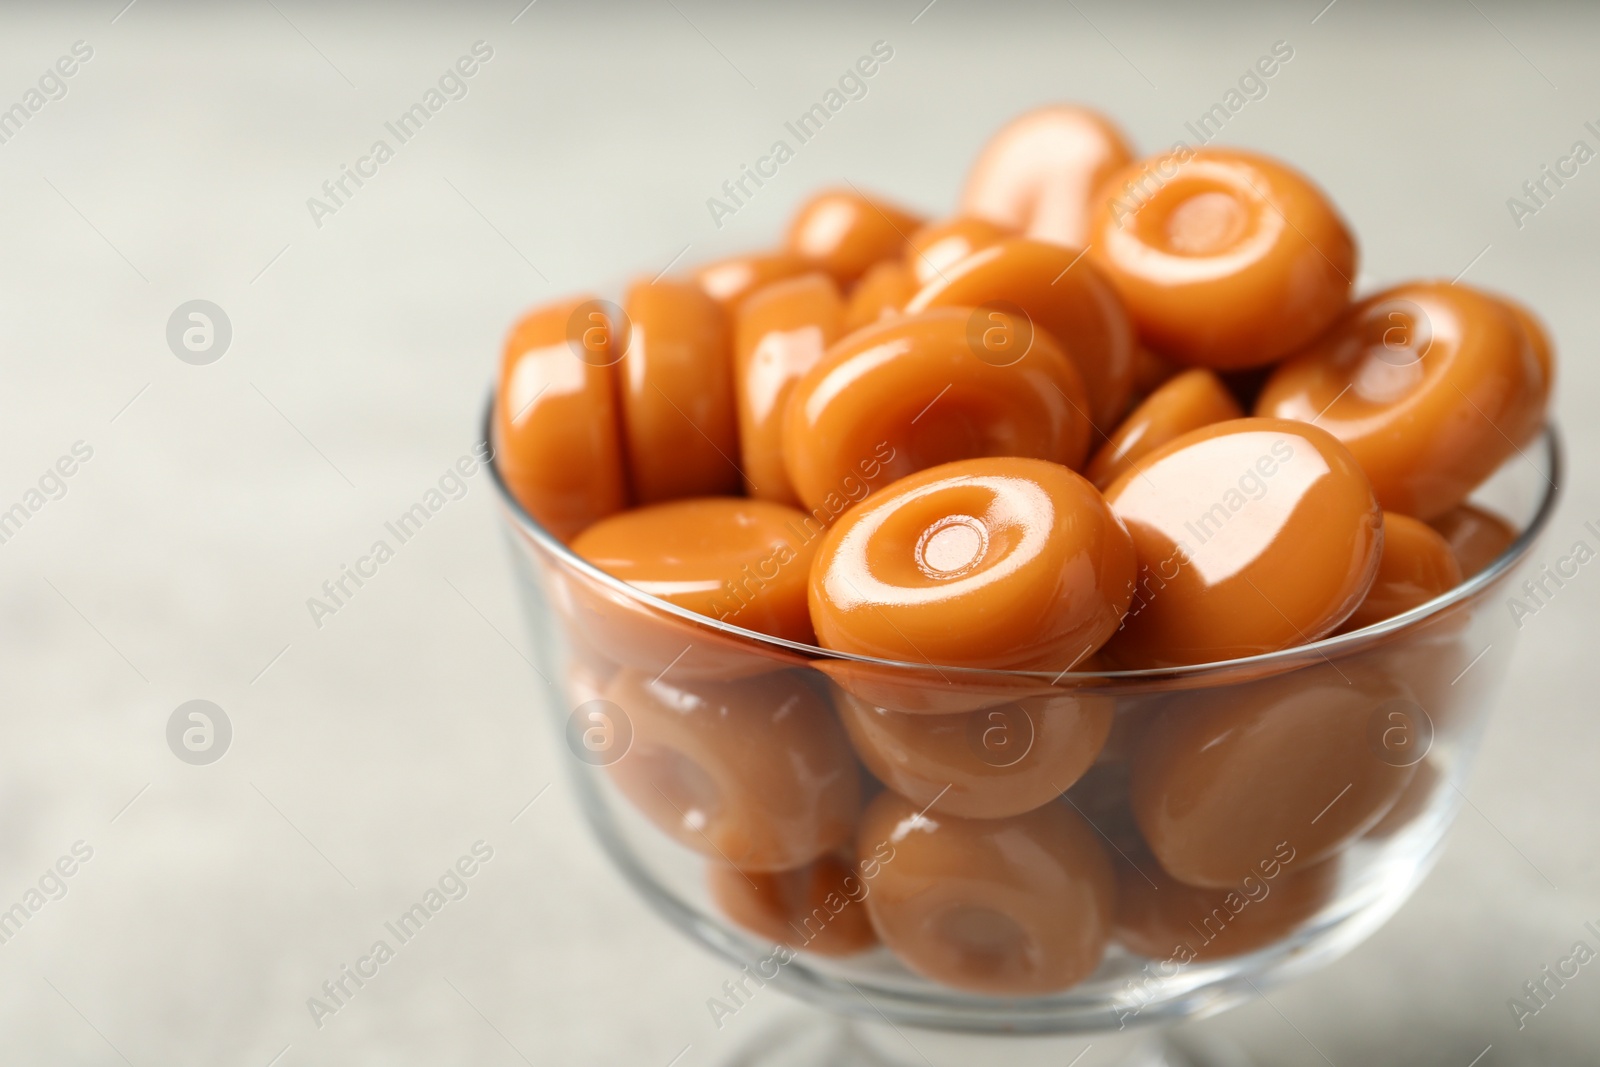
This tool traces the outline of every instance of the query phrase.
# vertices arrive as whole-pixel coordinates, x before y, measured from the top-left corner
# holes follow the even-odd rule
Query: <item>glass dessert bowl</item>
[[[707,999],[712,1019],[735,1012],[754,989],[772,985],[853,1023],[825,1037],[813,1028],[766,1040],[739,1063],[965,1062],[981,1053],[957,1039],[907,1038],[900,1028],[995,1037],[1020,1052],[1030,1037],[1142,1032],[1116,1062],[1191,1063],[1161,1041],[1158,1026],[1216,1012],[1337,958],[1386,922],[1437,859],[1518,634],[1504,591],[1542,533],[1557,502],[1562,460],[1557,432],[1547,427],[1537,448],[1510,460],[1471,500],[1507,520],[1517,535],[1450,592],[1377,624],[1276,653],[1203,665],[1135,671],[991,671],[869,659],[770,637],[677,607],[593,567],[530,517],[494,470],[520,596],[533,634],[545,709],[573,757],[573,785],[596,836],[623,874],[672,924],[740,968],[733,989]],[[897,1035],[886,1043],[871,1035],[885,1024]]]

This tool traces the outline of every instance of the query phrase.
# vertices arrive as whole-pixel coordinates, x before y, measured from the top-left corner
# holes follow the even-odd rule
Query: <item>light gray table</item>
[[[552,0],[430,10],[250,2],[211,9],[159,0],[98,3],[8,8],[0,20],[0,109],[21,101],[76,41],[89,50],[0,148],[0,510],[20,501],[77,441],[93,454],[0,550],[0,909],[22,898],[77,841],[93,854],[0,950],[0,1058],[9,1064],[448,1064],[585,1063],[712,1065],[796,1006],[766,994],[718,1033],[703,1006],[727,970],[665,927],[625,890],[579,825],[544,724],[534,719],[527,645],[482,474],[319,628],[305,605],[469,448],[500,336],[520,308],[559,293],[771,241],[795,201],[816,184],[845,178],[935,213],[948,210],[970,157],[992,127],[1029,104],[1071,98],[1106,107],[1147,147],[1168,144],[1280,39],[1295,56],[1225,130],[1224,140],[1282,154],[1325,182],[1361,234],[1366,282],[1462,272],[1538,306],[1562,348],[1560,401],[1576,473],[1544,554],[1554,558],[1600,510],[1594,483],[1600,162],[1589,163],[1520,228],[1505,201],[1600,123],[1597,11],[1473,0],[1400,10],[1356,0],[1202,9],[1084,1],[988,15],[970,0],[754,10],[679,0],[598,10]],[[1212,1022],[1273,1064],[1456,1066],[1595,1062],[1600,974],[1592,964],[1519,1033],[1506,1001],[1599,919],[1594,647],[1600,578],[1586,570],[1525,626],[1510,688],[1467,789],[1470,800],[1438,871],[1387,928],[1337,966]],[[305,1001],[478,840],[494,850],[454,901],[318,1029]],[[894,55],[848,107],[718,229],[705,203],[880,39]],[[361,162],[376,139],[478,41],[493,54],[383,165]],[[222,706],[234,735],[220,763],[191,767],[167,748],[167,718],[191,698]],[[233,338],[219,362],[189,366],[168,350],[167,318],[195,298],[224,308]],[[306,206],[345,165],[371,174],[330,214]]]

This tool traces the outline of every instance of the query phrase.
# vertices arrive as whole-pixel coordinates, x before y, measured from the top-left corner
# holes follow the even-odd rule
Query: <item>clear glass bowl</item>
[[[621,872],[677,928],[772,985],[842,1016],[969,1034],[1093,1034],[1209,1014],[1333,960],[1377,929],[1410,895],[1437,857],[1518,634],[1503,599],[1552,514],[1562,476],[1559,438],[1552,427],[1528,456],[1513,459],[1473,497],[1522,532],[1492,564],[1443,597],[1376,626],[1278,653],[1198,667],[1087,674],[996,672],[867,659],[786,643],[668,605],[590,566],[527,516],[494,470],[520,593],[544,678],[545,709],[571,753],[577,794],[596,835]],[[859,809],[890,780],[911,809],[975,819],[976,857],[1002,855],[1001,835],[1030,804],[1058,822],[1088,822],[1117,883],[1118,933],[1090,974],[1063,989],[1016,991],[1040,979],[1001,961],[1051,956],[1058,932],[1027,917],[994,919],[995,896],[964,881],[922,918],[963,976],[957,983],[929,980],[881,943],[849,956],[774,950],[786,935],[749,920],[752,901],[774,899],[763,874],[853,845]],[[860,871],[861,898],[798,916],[790,942],[850,948],[875,887]],[[1157,825],[1163,861],[1216,888],[1185,892],[1151,856],[1132,809]],[[744,906],[749,930],[724,915]]]

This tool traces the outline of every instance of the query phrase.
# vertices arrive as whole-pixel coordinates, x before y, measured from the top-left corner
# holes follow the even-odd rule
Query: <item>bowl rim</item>
[[[1168,681],[1280,666],[1291,667],[1309,655],[1325,660],[1422,624],[1488,589],[1523,560],[1548,526],[1562,495],[1566,463],[1563,442],[1554,419],[1547,419],[1539,435],[1546,465],[1542,468],[1520,447],[1506,462],[1525,461],[1537,469],[1545,484],[1531,520],[1492,562],[1452,589],[1415,608],[1365,628],[1266,653],[1198,664],[1122,671],[1028,671],[970,667],[878,658],[837,651],[780,638],[726,623],[665,601],[605,572],[578,555],[532,517],[510,491],[504,479],[492,434],[498,388],[492,384],[482,420],[482,439],[489,447],[488,465],[501,506],[519,532],[586,577],[641,605],[725,636],[748,641],[780,658],[791,658],[797,653],[812,660],[830,660],[892,671],[923,673],[934,671],[950,683],[951,676],[971,679],[974,684],[1001,680],[1058,685],[1068,679],[1075,685],[1098,682],[1123,683],[1152,680]]]

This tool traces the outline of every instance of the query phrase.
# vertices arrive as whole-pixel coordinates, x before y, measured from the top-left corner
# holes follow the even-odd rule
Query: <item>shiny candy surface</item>
[[[618,416],[611,320],[598,302],[579,297],[533,310],[516,324],[505,344],[493,421],[494,447],[508,488],[534,519],[565,541],[591,523],[626,506],[628,494]]]
[[[631,286],[624,309],[631,325],[631,339],[619,365],[628,464],[636,500],[646,504],[676,498],[737,492],[739,485],[737,416],[734,402],[728,321],[720,306],[696,284],[668,280]]]
[[[1089,224],[1095,193],[1104,180],[1132,160],[1132,151],[1122,132],[1106,117],[1090,109],[1071,105],[1052,105],[1029,112],[1007,123],[982,149],[968,177],[961,198],[961,211],[1019,230],[1027,230],[1034,238],[1080,249],[1089,241]]]
[[[879,795],[864,812],[857,838],[858,855],[871,855],[885,843],[892,850],[879,866],[866,904],[879,937],[911,970],[946,986],[994,996],[1041,994],[1068,988],[1089,975],[1099,963],[1111,931],[1114,905],[1114,876],[1095,832],[1064,804],[1054,803],[1008,819],[974,820],[930,813],[919,815],[919,807],[889,791]]]
[[[1344,310],[1356,272],[1356,247],[1349,231],[1324,194],[1300,172],[1270,158],[1233,149],[1182,149],[1128,166],[1106,182],[1093,224],[1089,258],[1102,269],[1124,298],[1141,338],[1165,355],[1191,365],[1233,370],[1270,363],[1314,339]]]
[[[905,260],[917,285],[921,286],[941,276],[944,271],[975,251],[1016,235],[1015,229],[976,216],[960,216],[930,224],[913,235],[906,251]]]
[[[706,877],[711,896],[724,915],[743,928],[771,942],[827,956],[847,956],[866,950],[878,941],[862,901],[871,886],[860,878],[851,859],[830,853],[801,868],[786,871],[746,872],[723,863],[711,863]]]
[[[791,252],[780,250],[734,256],[702,266],[695,271],[694,278],[704,291],[731,313],[736,311],[746,298],[763,287],[777,281],[807,272],[813,268],[806,260]]]
[[[841,335],[844,306],[836,285],[827,274],[812,273],[770,285],[746,299],[735,318],[734,375],[738,411],[741,464],[746,491],[753,497],[796,505],[800,502],[789,481],[782,454],[782,428],[787,399],[797,381],[820,361],[825,350]]]
[[[841,729],[826,701],[794,672],[777,672],[733,682],[703,681],[679,684],[624,670],[606,687],[605,696],[628,717],[633,736],[629,751],[606,768],[622,792],[658,827],[686,848],[748,871],[782,871],[804,866],[848,841],[860,801],[859,774]]]
[[[1203,369],[1192,369],[1174,377],[1156,389],[1129,414],[1092,458],[1084,473],[1099,488],[1104,489],[1138,461],[1158,448],[1190,431],[1216,423],[1244,417],[1244,413],[1232,395],[1214,373]]]
[[[1461,567],[1445,538],[1429,526],[1409,517],[1390,512],[1383,516],[1384,542],[1376,575],[1371,587],[1361,603],[1341,627],[1341,632],[1350,632],[1406,612],[1452,589],[1462,581]]]
[[[883,200],[867,197],[849,189],[835,189],[819,193],[802,205],[790,224],[786,243],[789,250],[830,273],[843,287],[852,284],[877,261],[901,256],[911,234],[921,228],[923,220],[914,214]]]
[[[1328,433],[1307,424],[1274,419],[1241,419],[1211,425],[1177,438],[1126,471],[1106,492],[1106,499],[1131,533],[1139,558],[1137,590],[1121,629],[1103,651],[1108,660],[1125,669],[1197,664],[1276,651],[1327,636],[1358,606],[1374,579],[1382,546],[1381,514],[1368,481],[1347,450]]]
[[[986,246],[945,269],[917,293],[906,306],[908,314],[935,308],[997,308],[1014,314],[1017,310],[1062,348],[1083,376],[1089,400],[1085,413],[1100,431],[1108,433],[1125,411],[1133,383],[1133,336],[1128,317],[1116,294],[1100,273],[1074,250],[1031,239],[1017,238]]]
[[[1311,420],[1343,441],[1368,473],[1383,508],[1427,520],[1449,511],[1532,438],[1543,422],[1550,378],[1523,324],[1500,300],[1467,287],[1440,282],[1418,282],[1392,288],[1360,302],[1328,333],[1274,371],[1256,404],[1257,414]]]
[[[810,601],[813,622],[823,647],[881,658],[955,666],[1062,671],[1095,650],[1114,631],[1131,595],[1136,558],[1128,534],[1090,484],[1062,466],[1038,460],[1002,458],[956,462],[907,477],[847,513],[824,537],[811,572]]]
[[[1045,333],[1035,333],[1024,350],[991,355],[975,337],[971,310],[950,308],[892,319],[844,337],[794,388],[785,418],[784,453],[790,480],[802,502],[821,522],[830,522],[850,503],[906,475],[945,462],[978,456],[1034,456],[1071,466],[1080,465],[1087,450],[1089,427],[1080,412],[1084,405],[1083,383],[1074,366]],[[1021,337],[1016,320],[1003,316],[1003,328]]]
[[[813,640],[807,607],[807,575],[817,543],[804,526],[805,515],[791,508],[765,501],[718,497],[675,501],[626,511],[591,526],[572,542],[573,551],[606,572],[654,596],[716,620],[805,644]]]
[[[900,312],[918,288],[911,269],[900,259],[887,259],[874,264],[851,289],[844,316],[844,332],[848,333]]]
[[[1437,517],[1429,524],[1442,535],[1455,555],[1464,578],[1469,578],[1483,570],[1506,550],[1517,537],[1515,528],[1502,517],[1486,509],[1470,504],[1461,504]]]

